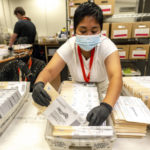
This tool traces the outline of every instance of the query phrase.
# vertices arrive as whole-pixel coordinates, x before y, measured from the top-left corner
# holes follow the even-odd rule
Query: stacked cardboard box
[[[102,35],[109,37],[109,23],[103,23],[103,30],[101,31]]]
[[[81,4],[88,1],[89,0],[69,0],[69,4],[68,2],[69,8],[68,6],[69,10],[69,17],[72,18],[73,18],[76,8]]]
[[[150,22],[135,22],[134,24],[133,22],[132,33],[132,37],[135,38],[146,38],[150,37]]]
[[[116,133],[117,136],[122,137],[142,137],[146,135],[146,133],[147,125],[150,124],[150,111],[142,101],[141,99],[135,97],[121,96],[120,96],[113,110],[112,115],[113,120]]]
[[[94,1],[98,6],[99,4],[99,6],[102,10],[103,11],[103,15],[113,15],[114,14],[115,0],[94,0]]]
[[[123,79],[123,83],[125,90],[127,90],[130,94],[131,95],[135,96],[136,97],[141,98],[143,102],[147,105],[148,108],[150,108],[150,77],[148,76],[143,76],[141,77],[124,77]]]
[[[129,45],[117,45],[118,51],[119,51],[120,59],[128,59],[129,49]]]
[[[129,59],[148,59],[149,51],[149,45],[147,44],[140,44],[136,45],[130,45],[130,48]]]
[[[131,38],[131,35],[132,23],[112,23],[111,28],[111,39],[126,39]]]

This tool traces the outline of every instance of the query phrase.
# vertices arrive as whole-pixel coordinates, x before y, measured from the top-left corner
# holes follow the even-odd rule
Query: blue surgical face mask
[[[96,47],[99,42],[100,44],[100,34],[95,34],[97,35],[76,35],[76,44],[80,46],[80,48],[86,51],[90,51],[91,50],[95,47]]]

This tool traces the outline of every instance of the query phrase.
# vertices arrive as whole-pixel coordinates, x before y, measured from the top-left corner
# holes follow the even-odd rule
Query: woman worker
[[[89,2],[85,2],[78,7],[75,12],[74,19],[74,28],[75,36],[67,40],[67,42],[60,47],[54,55],[50,62],[47,65],[39,75],[35,83],[32,96],[35,102],[43,106],[48,106],[49,104],[50,98],[44,89],[44,85],[49,81],[50,82],[60,73],[66,64],[67,64],[71,75],[73,79],[78,82],[94,82],[99,83],[101,89],[103,90],[104,85],[101,86],[101,84],[108,79],[109,82],[105,97],[101,101],[100,105],[94,108],[88,113],[86,118],[89,123],[89,125],[94,126],[101,125],[107,118],[111,112],[113,107],[115,104],[120,94],[122,86],[122,77],[120,61],[119,55],[116,47],[112,41],[108,38],[100,34],[102,30],[103,24],[103,15],[101,9],[95,3]]]

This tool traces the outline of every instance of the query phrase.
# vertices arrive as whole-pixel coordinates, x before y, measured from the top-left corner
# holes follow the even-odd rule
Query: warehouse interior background
[[[31,18],[32,22],[36,25],[37,35],[36,39],[38,44],[36,46],[36,52],[33,52],[34,56],[47,62],[51,59],[51,57],[54,53],[60,46],[63,42],[57,46],[52,46],[51,48],[47,46],[43,47],[38,45],[45,40],[49,40],[49,38],[53,37],[57,38],[63,28],[67,29],[68,38],[73,35],[73,19],[70,14],[76,10],[73,8],[78,6],[76,5],[74,6],[70,5],[70,0],[0,0],[0,43],[8,44],[10,37],[13,32],[14,26],[17,20],[14,14],[14,10],[17,6],[21,6],[25,9],[27,17]],[[113,29],[112,30],[113,23],[133,23],[143,21],[150,21],[150,13],[149,0],[115,0],[115,4],[116,5],[112,6],[113,12],[111,15],[104,15],[104,23],[109,23],[107,29],[109,33],[107,33],[109,38],[111,38],[116,45],[121,45],[144,44],[150,44],[150,38],[136,38],[130,37],[122,39],[112,39],[112,35]],[[131,65],[135,66],[139,69],[140,75],[150,75],[150,65],[149,56],[147,53],[146,59],[130,60],[130,54],[128,53],[129,56],[122,60],[122,67],[127,67]],[[69,76],[65,74],[64,80]],[[130,24],[128,27],[132,26]],[[132,31],[134,29],[131,29],[131,33]],[[89,1],[95,1],[91,0]]]
[[[44,36],[55,35],[62,28],[66,26],[66,0],[0,0],[0,33],[5,33],[9,32],[12,33],[14,25],[17,20],[13,13],[15,7],[19,6],[23,6],[23,7],[26,11],[26,15],[30,17],[36,26],[38,34],[38,36]],[[115,5],[115,10],[114,14],[136,14],[139,12],[141,13],[150,12],[147,7],[146,3],[148,3],[148,0],[116,0]],[[135,18],[122,18],[116,19],[109,17],[111,18],[106,19],[106,22],[133,22],[137,19]],[[140,2],[144,5],[140,5],[140,11],[139,9],[139,5]]]
[[[149,142],[150,138],[150,0],[89,0],[92,2],[98,1],[102,8],[101,1],[106,3],[105,10],[109,5],[110,10],[104,14],[104,20],[103,29],[101,33],[111,39],[115,44],[119,52],[122,71],[122,76],[123,84],[121,93],[111,114],[105,123],[107,133],[103,132],[103,128],[99,130],[100,126],[96,129],[103,137],[95,141],[90,137],[97,132],[86,129],[89,137],[82,141],[76,142],[77,136],[74,143],[73,134],[66,141],[61,140],[66,138],[60,131],[58,125],[55,129],[57,135],[54,136],[53,131],[48,119],[44,115],[39,115],[43,109],[33,102],[31,86],[26,80],[25,75],[20,73],[20,69],[18,63],[21,59],[29,56],[29,52],[33,51],[31,57],[43,62],[45,66],[50,61],[57,49],[67,41],[70,37],[74,36],[73,25],[73,14],[78,5],[86,0],[0,0],[0,80],[2,73],[6,71],[7,75],[13,77],[11,67],[6,66],[16,60],[15,72],[18,76],[19,80],[14,82],[1,80],[0,85],[0,150],[23,150],[30,149],[43,150],[55,149],[64,150],[66,147],[71,150],[134,150],[150,150]],[[85,101],[96,102],[99,106],[100,102],[97,83],[88,84],[82,83],[77,83],[72,80],[67,64],[59,75],[47,86],[47,90],[52,91],[55,100],[55,94],[66,98],[71,105],[73,109],[79,113],[79,117],[83,116],[83,111],[87,115],[84,111],[84,105],[88,107],[92,107],[92,103],[87,105]],[[9,50],[9,41],[14,29],[15,24],[18,20],[14,14],[14,9],[19,6],[23,7],[26,12],[26,16],[29,17],[36,27],[37,34],[36,41],[32,44],[18,44],[11,46],[12,50]],[[31,71],[29,60],[23,64]],[[37,63],[39,67],[35,72],[43,68]],[[82,139],[84,135],[76,135]],[[66,114],[59,110],[61,115]],[[57,121],[57,114],[55,110],[56,118]],[[10,70],[9,74],[6,69]],[[103,85],[102,89],[106,88]],[[74,119],[77,117],[71,117]],[[106,134],[105,138],[103,134]],[[24,75],[24,80],[22,77]],[[83,126],[78,126],[79,128]],[[68,133],[70,133],[70,128]]]

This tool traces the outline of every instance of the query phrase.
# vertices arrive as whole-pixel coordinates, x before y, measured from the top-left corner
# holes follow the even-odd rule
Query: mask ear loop
[[[74,45],[75,52],[73,57],[75,58],[75,59],[76,66],[78,61],[77,60],[77,55],[78,57],[77,52],[77,44],[75,42]]]
[[[77,64],[74,66],[78,66],[79,60],[77,49],[77,45],[78,44],[74,43],[74,48],[75,52],[72,54],[75,56],[73,56],[75,60],[75,64]],[[77,73],[78,78],[80,78],[78,75]]]

